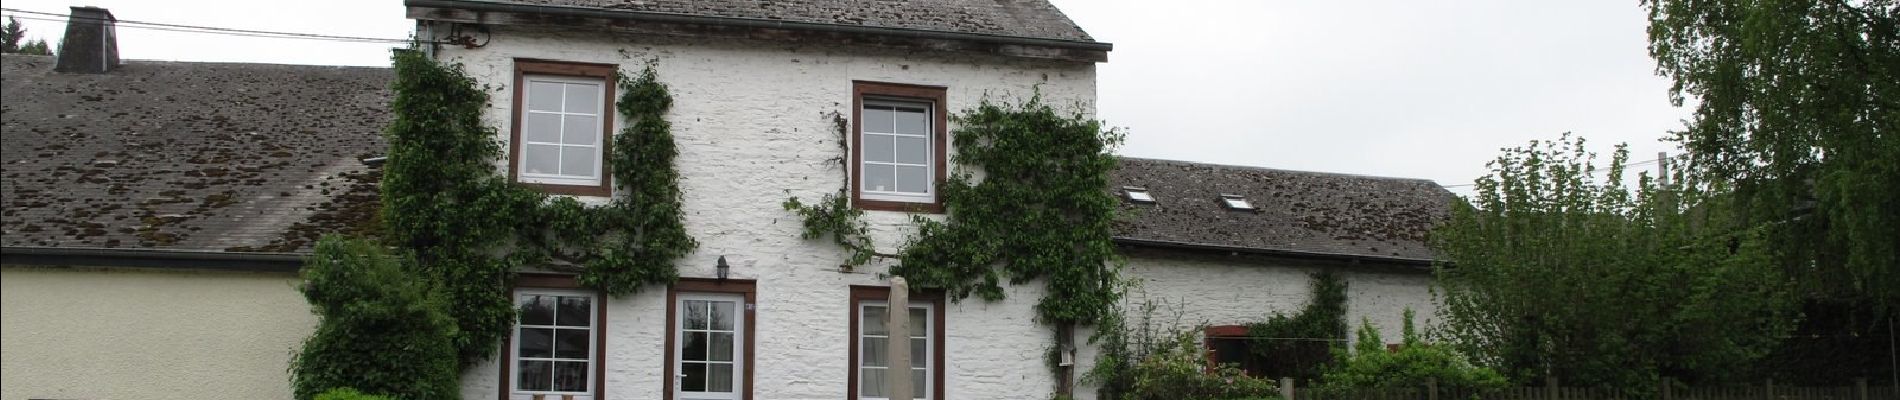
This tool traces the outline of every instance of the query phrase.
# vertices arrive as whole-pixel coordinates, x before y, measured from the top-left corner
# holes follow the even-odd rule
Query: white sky
[[[1468,184],[1502,148],[1575,131],[1605,154],[1613,143],[1628,142],[1637,161],[1675,147],[1658,140],[1690,113],[1667,103],[1668,80],[1655,76],[1645,49],[1645,13],[1637,1],[1407,0],[1232,0],[1053,0],[1098,40],[1116,44],[1108,63],[1099,65],[1099,117],[1130,132],[1121,153],[1130,156],[1359,174],[1433,179],[1445,185]],[[412,27],[399,0],[296,2],[241,0],[152,1],[148,0],[7,0],[4,8],[63,13],[72,5],[104,6],[122,20],[365,37],[406,38]],[[387,66],[388,45],[254,38],[135,29],[121,26],[118,43],[123,58],[139,59]],[[29,36],[56,42],[64,22],[24,20]]]

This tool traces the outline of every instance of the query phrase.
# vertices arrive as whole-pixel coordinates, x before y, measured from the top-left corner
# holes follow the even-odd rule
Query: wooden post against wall
[[[1281,397],[1286,400],[1295,400],[1295,380],[1290,377],[1281,377],[1279,386]]]
[[[914,395],[912,377],[910,373],[911,355],[909,316],[908,283],[903,277],[892,277],[887,304],[887,363],[886,384],[888,398],[892,400],[911,400]]]

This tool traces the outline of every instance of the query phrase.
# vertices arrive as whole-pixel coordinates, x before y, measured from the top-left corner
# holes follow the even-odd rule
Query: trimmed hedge
[[[321,320],[315,333],[303,343],[303,350],[291,363],[293,393],[298,400],[314,400],[333,389],[349,388],[403,400],[456,399],[459,391],[457,350],[452,341],[456,328],[439,296],[433,293],[426,279],[404,272],[397,257],[391,256],[383,248],[364,240],[327,236],[320,240],[313,255],[302,271],[305,283],[300,289]]]

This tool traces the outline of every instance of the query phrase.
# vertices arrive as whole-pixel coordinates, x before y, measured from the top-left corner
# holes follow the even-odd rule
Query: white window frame
[[[925,394],[915,400],[931,400],[935,392],[935,357],[941,356],[936,353],[936,341],[941,339],[936,337],[936,307],[932,302],[922,301],[911,301],[910,309],[925,309],[924,327],[909,327],[914,332],[921,332],[925,340],[923,364],[924,382],[921,388]],[[851,366],[857,370],[858,400],[887,400],[887,397],[873,397],[864,394],[863,386],[867,380],[867,374],[863,373],[864,368],[880,368],[865,366],[865,356],[864,339],[869,336],[864,328],[860,327],[851,345],[857,347],[857,358]],[[873,306],[888,307],[889,300],[867,300],[861,300],[854,311],[854,318],[863,319],[867,308]],[[907,368],[906,373],[919,368]],[[904,350],[908,350],[909,345],[907,342]],[[887,373],[891,366],[885,366]],[[888,352],[896,349],[887,349]]]
[[[587,386],[585,391],[578,392],[568,391],[540,391],[520,389],[521,362],[528,361],[572,362],[576,360],[557,357],[552,354],[545,358],[536,357],[530,360],[524,360],[520,352],[521,344],[520,334],[523,328],[537,328],[563,330],[575,330],[573,326],[547,325],[523,325],[517,313],[515,326],[511,333],[510,348],[510,369],[507,385],[512,398],[531,398],[535,395],[574,395],[577,400],[591,400],[599,387],[598,374],[601,360],[597,359],[600,348],[599,330],[602,324],[600,310],[601,298],[598,294],[579,290],[539,289],[518,289],[513,296],[517,309],[528,296],[586,297],[590,300],[588,314],[590,323],[587,327],[589,346],[586,356]]]
[[[674,399],[689,400],[743,400],[748,390],[744,376],[747,367],[746,362],[746,312],[747,302],[744,294],[708,293],[680,293],[671,307],[675,308],[675,318],[673,331],[668,334],[673,335],[672,363],[675,376],[667,379],[673,379]],[[728,301],[733,303],[732,349],[731,362],[733,366],[732,385],[732,393],[712,392],[689,392],[685,390],[684,380],[685,370],[683,357],[686,344],[685,335],[688,331],[686,321],[688,309],[684,307],[687,301]]]
[[[518,123],[523,132],[518,136],[521,142],[515,146],[519,159],[516,164],[518,181],[525,183],[584,186],[596,186],[601,184],[605,169],[603,169],[605,141],[610,139],[605,131],[611,114],[607,112],[609,100],[604,98],[608,83],[603,79],[552,75],[523,74],[521,88],[523,92],[518,118],[522,118]],[[526,119],[531,114],[553,114],[559,116],[563,138],[565,134],[566,115],[594,116],[598,124],[593,131],[596,136],[593,146],[571,145],[561,142],[530,142],[528,138]],[[528,172],[529,159],[528,145],[552,145],[564,149],[571,147],[591,147],[594,160],[592,176],[534,173]],[[565,103],[567,97],[563,92],[561,111],[534,111],[529,103],[533,98],[531,91],[535,82],[567,84],[581,84],[594,86],[601,97],[593,114],[568,112]],[[556,166],[564,165],[560,160],[556,160]]]
[[[865,135],[885,135],[893,137],[892,162],[870,161],[864,157],[864,148],[856,149],[859,153],[859,164],[854,167],[860,169],[858,183],[859,197],[866,200],[888,201],[912,203],[934,203],[936,199],[935,183],[939,180],[936,174],[936,135],[938,135],[936,124],[936,113],[940,112],[940,105],[933,101],[919,99],[895,98],[880,96],[864,96],[859,112],[861,116],[864,110],[873,107],[891,107],[914,108],[920,107],[924,109],[924,135],[919,135],[890,132],[871,132],[869,127],[860,122],[857,141],[862,146],[866,142]],[[868,186],[869,179],[862,170],[869,164],[913,167],[922,166],[925,172],[924,192],[877,191]],[[899,163],[896,159],[895,137],[921,137],[925,144],[924,164]],[[893,171],[893,183],[897,178],[895,171]]]

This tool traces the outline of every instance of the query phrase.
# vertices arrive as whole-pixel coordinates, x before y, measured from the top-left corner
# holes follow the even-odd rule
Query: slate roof
[[[1124,243],[1143,243],[1190,247],[1242,249],[1265,252],[1370,258],[1421,262],[1434,258],[1425,243],[1426,233],[1447,215],[1453,194],[1428,180],[1363,176],[1134,158],[1124,158],[1111,178],[1112,189],[1120,198],[1123,186],[1146,187],[1157,201],[1150,205],[1124,201],[1115,236]],[[1243,195],[1257,211],[1228,210],[1217,200],[1223,194]]]
[[[473,0],[464,3],[497,3],[588,8],[626,12],[682,15],[905,29],[998,36],[1093,42],[1092,38],[1057,8],[1043,0],[643,0]]]
[[[175,250],[305,252],[320,233],[357,229],[375,211],[377,174],[364,166],[357,158],[384,151],[380,130],[387,122],[391,71],[385,68],[133,61],[105,74],[55,74],[53,56],[0,55],[0,177],[0,245],[35,247],[153,248]]]

